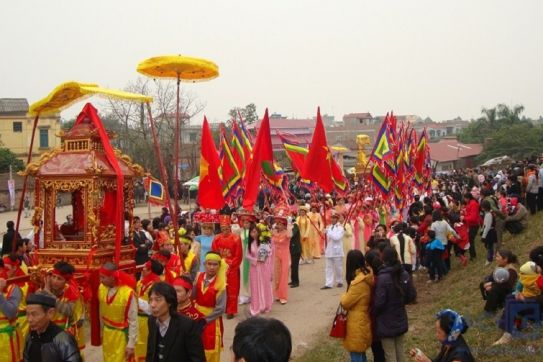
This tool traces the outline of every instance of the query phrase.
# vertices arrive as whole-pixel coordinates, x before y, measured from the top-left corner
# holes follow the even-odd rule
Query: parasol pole
[[[164,165],[163,158],[160,149],[157,133],[156,126],[152,114],[151,110],[150,103],[146,103],[150,122],[153,141],[155,152],[158,158],[161,181],[164,187],[165,197],[170,215],[172,215],[172,208],[171,201],[169,193],[168,180],[166,169]]]
[[[177,87],[176,110],[175,140],[175,161],[174,194],[174,214],[172,217],[174,229],[175,246],[176,250],[179,246],[178,224],[178,220],[179,208],[178,202],[179,194],[178,196],[179,178],[179,163],[180,123],[180,75],[181,74],[177,73]]]
[[[16,250],[17,238],[19,231],[21,216],[27,185],[28,173],[25,172],[23,183],[23,187],[20,198],[19,202],[19,206],[17,214],[16,226],[15,231],[12,242],[12,250],[13,254]],[[39,118],[39,113],[35,116],[34,120],[28,157],[27,158],[27,165],[31,163],[35,135]],[[16,191],[14,189],[15,193],[16,195]]]

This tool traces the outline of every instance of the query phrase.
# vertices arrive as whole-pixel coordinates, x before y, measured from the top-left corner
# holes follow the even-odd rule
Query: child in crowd
[[[432,230],[428,230],[427,235],[429,240],[426,246],[427,263],[429,271],[430,279],[427,283],[437,282],[441,280],[445,273],[445,268],[444,263],[442,258],[445,248],[441,241],[436,238],[436,233]]]
[[[468,259],[465,255],[466,250],[469,250],[470,245],[469,241],[468,230],[468,226],[461,219],[456,213],[450,220],[456,233],[458,234],[458,238],[452,236],[450,240],[453,245],[455,254],[460,260],[463,267],[467,266]]]
[[[523,300],[526,298],[531,298],[539,296],[542,292],[543,288],[543,277],[541,274],[541,268],[532,261],[528,261],[522,265],[519,271],[519,279],[516,286],[515,290],[513,293],[517,300]]]

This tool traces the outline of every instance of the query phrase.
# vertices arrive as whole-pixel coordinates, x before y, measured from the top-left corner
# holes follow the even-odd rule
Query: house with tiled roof
[[[285,117],[274,113],[270,118],[270,128],[272,147],[274,151],[280,151],[284,150],[283,144],[277,133],[286,134],[299,142],[301,146],[308,147],[311,142],[312,136],[315,128],[316,120],[312,119],[294,119]],[[260,126],[261,120],[253,124],[246,126],[255,136],[257,131]]]
[[[475,158],[483,152],[483,144],[467,144],[461,143],[455,138],[444,138],[436,142],[430,142],[429,144],[432,167],[436,172],[445,171],[449,171],[461,168],[470,168],[476,166]]]

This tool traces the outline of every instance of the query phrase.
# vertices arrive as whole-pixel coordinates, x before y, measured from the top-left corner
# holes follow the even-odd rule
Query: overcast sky
[[[59,1],[3,1],[0,12],[0,97],[27,97],[31,103],[43,97],[59,83],[69,80],[95,82],[103,86],[122,88],[137,78],[136,65],[148,57],[166,54],[181,54],[210,59],[220,66],[220,77],[209,82],[183,85],[206,104],[205,113],[210,121],[224,121],[230,108],[254,102],[261,116],[265,107],[289,117],[313,117],[319,104],[323,113],[333,114],[338,121],[345,113],[366,111],[378,116],[392,109],[397,114],[415,114],[437,120],[479,117],[481,107],[494,107],[497,103],[524,104],[527,116],[536,117],[543,114],[543,1],[471,0],[437,1],[433,0],[391,1],[338,0],[334,1],[300,0],[221,0],[159,0],[151,1],[129,0]],[[80,104],[62,116],[80,111]]]

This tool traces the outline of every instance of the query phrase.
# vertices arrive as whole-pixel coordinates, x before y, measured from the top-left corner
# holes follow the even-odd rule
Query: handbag
[[[334,318],[330,332],[330,337],[339,338],[345,338],[346,334],[347,315],[347,311],[339,304],[338,308],[337,308],[335,317]]]

